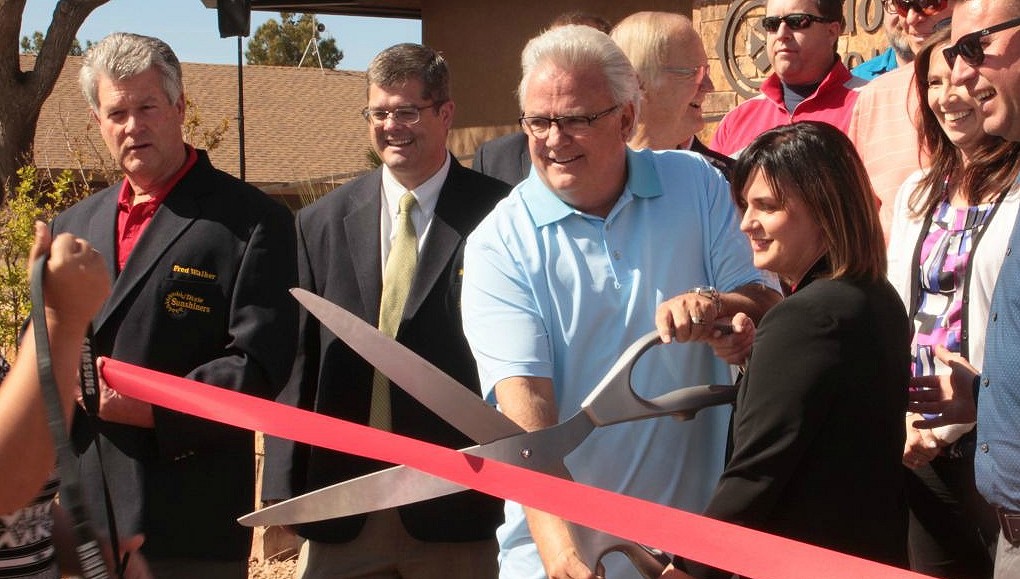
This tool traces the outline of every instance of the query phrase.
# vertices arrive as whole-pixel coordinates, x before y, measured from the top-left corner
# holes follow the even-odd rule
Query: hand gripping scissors
[[[291,289],[292,294],[321,323],[405,391],[478,444],[460,451],[464,453],[497,460],[565,478],[572,478],[562,460],[597,427],[667,415],[687,420],[706,407],[729,403],[735,399],[735,385],[702,385],[681,388],[649,400],[636,395],[631,384],[631,373],[640,356],[662,341],[653,330],[627,348],[582,404],[579,411],[562,423],[529,433],[427,361],[346,310],[304,289]],[[245,525],[293,525],[391,508],[467,490],[461,486],[401,465],[332,485],[245,515],[238,520]],[[626,555],[638,571],[648,579],[659,577],[669,558],[660,552],[580,525],[570,525],[582,561],[598,574],[602,569],[601,559],[612,551]]]

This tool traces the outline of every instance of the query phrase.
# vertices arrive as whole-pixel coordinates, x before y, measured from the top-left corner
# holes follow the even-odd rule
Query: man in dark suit
[[[114,281],[111,295],[94,320],[94,351],[101,355],[257,396],[274,397],[286,380],[296,343],[297,307],[286,291],[296,282],[294,229],[290,213],[258,190],[211,166],[207,154],[184,144],[182,129],[185,108],[180,65],[171,48],[158,39],[118,32],[100,41],[86,56],[80,76],[82,87],[107,148],[125,173],[125,180],[76,204],[53,220],[54,233],[69,232],[86,239],[107,258]],[[122,535],[145,534],[143,551],[156,577],[245,578],[252,533],[235,522],[254,504],[254,439],[251,433],[157,407],[120,395],[102,384],[98,417],[89,420],[79,408],[72,427],[93,519],[105,518],[98,445],[110,487],[116,521]]]
[[[493,177],[512,185],[518,184],[527,177],[531,169],[531,162],[527,136],[524,132],[515,132],[482,143],[476,151],[472,163],[472,169]]]
[[[410,251],[416,262],[395,332],[398,340],[474,391],[478,389],[476,368],[461,329],[460,301],[463,244],[467,235],[509,189],[506,184],[460,166],[445,147],[455,108],[449,93],[449,72],[441,56],[428,47],[403,43],[383,51],[369,64],[366,116],[370,140],[384,166],[332,192],[297,214],[299,285],[382,327],[384,297],[392,286],[390,272],[409,218],[415,239]],[[396,509],[301,526],[297,532],[306,539],[299,560],[298,577],[350,577],[483,578],[496,576],[495,528],[501,517],[501,503],[489,497],[468,492]],[[307,314],[302,314],[294,372],[279,401],[451,447],[470,445],[470,441],[386,379],[374,380],[373,368]],[[382,468],[383,464],[277,439],[268,440],[264,500],[280,500]],[[389,396],[390,424],[376,421],[379,392]]]

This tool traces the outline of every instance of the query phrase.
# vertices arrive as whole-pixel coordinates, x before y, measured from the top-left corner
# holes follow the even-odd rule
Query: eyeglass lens
[[[582,134],[590,128],[592,123],[610,114],[621,106],[617,104],[607,109],[591,115],[574,115],[554,117],[528,116],[523,116],[518,120],[535,138],[545,138],[553,124],[557,125],[561,133],[572,135]]]
[[[663,66],[661,70],[675,74],[679,77],[686,80],[693,80],[694,84],[701,84],[703,81],[708,71],[709,66],[706,64],[693,67],[677,67]]]
[[[963,36],[953,45],[943,49],[943,54],[949,66],[953,68],[957,56],[961,57],[969,66],[974,67],[980,66],[984,62],[985,54],[982,39],[992,34],[1020,26],[1020,18],[1017,18],[995,25],[986,29],[970,33]]]
[[[947,7],[948,0],[892,0],[891,2],[899,16],[906,18],[911,8],[917,13],[927,16],[933,16]]]
[[[411,125],[420,122],[420,111],[433,105],[427,105],[420,108],[412,106],[408,107],[402,107],[391,110],[381,109],[364,109],[362,113],[365,119],[377,125],[384,124],[388,118],[392,118],[397,124]]]
[[[785,22],[791,30],[801,30],[810,27],[813,21],[820,18],[807,14],[794,13],[783,16],[772,16],[764,17],[761,22],[764,29],[768,32],[777,32],[781,23]]]
[[[954,45],[943,49],[943,54],[951,69],[955,64],[956,56],[961,56],[967,64],[973,67],[979,66],[983,63],[984,57],[984,53],[980,43],[980,39],[976,37],[971,37],[967,38],[962,38]]]

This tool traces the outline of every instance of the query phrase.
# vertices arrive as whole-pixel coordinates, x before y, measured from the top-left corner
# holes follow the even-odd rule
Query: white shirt
[[[410,215],[417,234],[418,248],[419,253],[424,245],[435,211],[441,189],[447,177],[451,164],[451,158],[448,154],[444,163],[438,171],[412,191],[417,203]],[[381,205],[380,226],[381,267],[383,272],[394,237],[393,225],[399,211],[399,201],[407,189],[397,181],[389,167],[383,165],[381,193],[383,201]]]

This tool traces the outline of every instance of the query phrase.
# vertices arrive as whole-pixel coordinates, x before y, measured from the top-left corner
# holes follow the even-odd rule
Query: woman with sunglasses
[[[948,29],[934,35],[916,56],[914,90],[921,104],[917,122],[920,148],[930,157],[929,168],[916,172],[902,186],[896,199],[889,251],[889,278],[902,297],[913,322],[912,371],[914,376],[948,374],[950,370],[935,358],[935,347],[943,346],[968,358],[977,368],[981,368],[991,295],[1020,205],[1020,189],[1015,185],[1020,166],[1020,146],[986,134],[982,128],[983,116],[981,104],[963,88],[950,83],[951,69],[942,52],[949,43]],[[917,430],[912,424],[923,417],[908,413],[903,464],[908,468],[907,493],[911,513],[909,543],[912,568],[932,576],[952,578],[990,578],[998,529],[994,512],[975,489],[973,463],[976,436],[972,424]]]
[[[902,499],[903,470],[900,463],[909,374],[905,354],[911,340],[904,307],[886,278],[885,246],[868,177],[849,140],[833,126],[819,122],[802,122],[771,129],[755,139],[738,159],[731,182],[734,201],[744,212],[740,227],[750,240],[755,266],[775,272],[793,289],[790,295],[766,313],[756,330],[744,314],[733,316],[734,331],[754,333],[753,349],[736,397],[732,420],[732,451],[706,512],[707,516],[894,565],[906,566],[906,507]],[[720,573],[687,561],[677,562],[698,577],[717,577]]]

